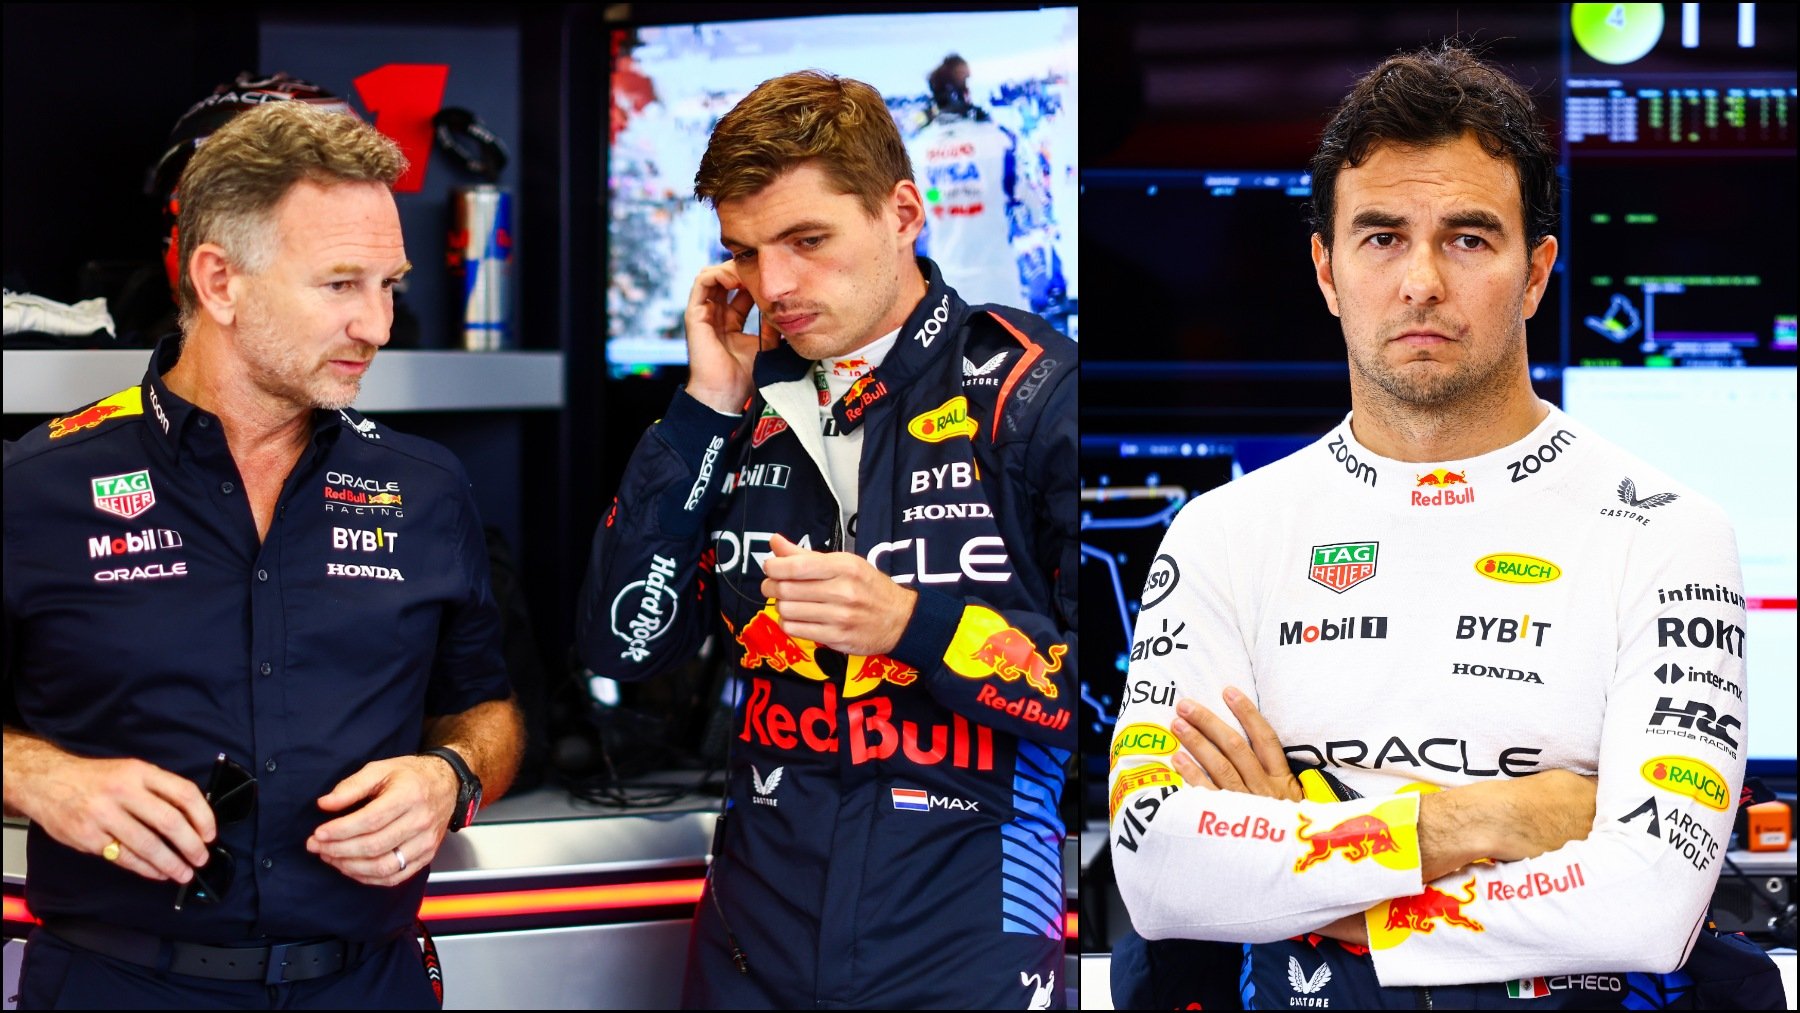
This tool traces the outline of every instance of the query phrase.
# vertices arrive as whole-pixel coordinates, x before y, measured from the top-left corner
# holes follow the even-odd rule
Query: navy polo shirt
[[[172,909],[176,885],[146,880],[92,855],[65,848],[34,825],[29,834],[27,900],[35,915],[95,918],[168,937],[211,943],[331,936],[360,940],[386,939],[411,925],[425,890],[424,874],[391,889],[359,885],[304,849],[310,833],[329,818],[315,800],[369,761],[416,753],[427,715],[453,714],[509,695],[482,528],[462,465],[445,449],[346,412],[315,411],[311,438],[284,485],[265,541],[259,541],[248,499],[217,417],[173,395],[160,378],[177,360],[180,346],[171,338],[157,348],[144,382],[4,445],[5,669],[14,714],[30,731],[79,756],[141,758],[204,786],[219,751],[255,773],[259,795],[251,817],[220,829],[219,840],[235,857],[236,878],[221,903]]]

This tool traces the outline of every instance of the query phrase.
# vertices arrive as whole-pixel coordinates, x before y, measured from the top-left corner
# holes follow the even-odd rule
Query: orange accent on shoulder
[[[990,444],[997,442],[1004,405],[1018,380],[1043,353],[1042,346],[1030,340],[1026,335],[997,313],[990,310],[987,314],[1001,324],[1026,350],[1002,384],[996,404],[990,431]]]

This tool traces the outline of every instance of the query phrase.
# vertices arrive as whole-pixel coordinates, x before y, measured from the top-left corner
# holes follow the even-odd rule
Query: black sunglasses
[[[218,828],[238,823],[249,817],[255,806],[257,781],[251,773],[221,752],[216,757],[206,792],[206,798]],[[196,870],[191,880],[178,886],[173,909],[180,911],[188,900],[208,905],[218,903],[230,889],[235,874],[235,860],[227,849],[216,843],[209,847],[209,858],[206,865]]]

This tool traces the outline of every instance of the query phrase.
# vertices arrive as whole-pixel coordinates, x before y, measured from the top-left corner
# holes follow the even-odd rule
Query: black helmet
[[[172,292],[179,276],[178,245],[175,233],[178,210],[175,191],[181,175],[197,147],[233,117],[252,106],[276,101],[299,100],[330,110],[356,115],[349,103],[317,85],[281,72],[266,78],[245,70],[231,83],[219,85],[212,94],[195,103],[178,120],[170,134],[168,146],[153,167],[146,182],[146,192],[160,202],[165,220],[164,257]]]

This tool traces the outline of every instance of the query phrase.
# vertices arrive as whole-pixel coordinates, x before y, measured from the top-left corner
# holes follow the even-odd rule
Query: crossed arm
[[[1586,838],[1594,824],[1596,779],[1561,770],[1550,770],[1527,778],[1479,782],[1421,796],[1417,827],[1422,880],[1429,883],[1482,859],[1520,861]],[[1306,797],[1298,776],[1293,773],[1277,734],[1246,694],[1228,687],[1222,696],[1244,731],[1243,735],[1207,707],[1190,700],[1179,700],[1171,729],[1184,750],[1173,755],[1172,765],[1188,786],[1215,791],[1232,791],[1298,803]],[[1363,946],[1370,940],[1363,914],[1345,915],[1315,929],[1318,934]]]

